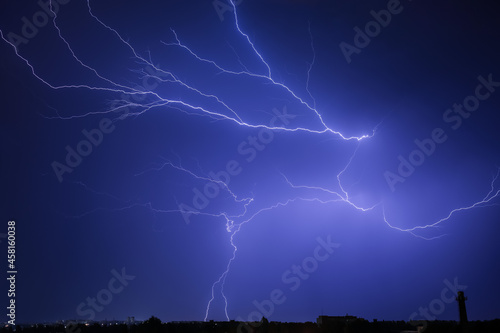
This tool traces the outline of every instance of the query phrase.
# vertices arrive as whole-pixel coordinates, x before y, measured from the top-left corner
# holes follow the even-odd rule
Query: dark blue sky
[[[227,0],[216,1],[111,1],[91,2],[91,13],[84,0],[59,0],[55,26],[45,2],[5,1],[1,6],[2,161],[2,233],[6,233],[8,220],[16,220],[18,270],[16,299],[18,323],[71,319],[148,319],[152,314],[163,320],[252,320],[264,315],[274,321],[313,321],[319,315],[355,315],[371,320],[458,319],[458,308],[453,298],[458,287],[466,291],[469,320],[499,318],[499,204],[500,130],[500,85],[498,8],[489,1],[368,1],[242,0],[235,5],[239,27]]]

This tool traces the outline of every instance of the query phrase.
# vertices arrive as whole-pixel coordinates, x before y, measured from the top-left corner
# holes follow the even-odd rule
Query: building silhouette
[[[468,298],[464,296],[464,292],[462,291],[458,291],[456,299],[458,302],[459,310],[459,314],[460,324],[462,325],[466,325],[468,321],[467,316],[465,302],[467,299]]]
[[[365,319],[356,317],[357,316],[352,316],[347,314],[344,316],[328,316],[322,315],[317,318],[317,325],[320,326],[331,323],[347,323],[360,322],[365,321]]]

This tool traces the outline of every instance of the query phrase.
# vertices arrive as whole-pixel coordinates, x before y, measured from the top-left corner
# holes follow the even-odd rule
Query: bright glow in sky
[[[1,16],[3,113],[4,221],[16,220],[17,230],[19,322],[159,316],[163,320],[259,320],[262,315],[273,321],[314,321],[317,316],[353,314],[371,320],[458,319],[457,306],[450,295],[465,289],[470,320],[498,317],[498,227],[500,71],[494,45],[499,29],[493,8],[471,2],[428,5],[417,1],[372,1],[355,5],[348,1],[225,1],[171,1],[145,4],[60,0],[51,7],[48,2],[3,4]]]

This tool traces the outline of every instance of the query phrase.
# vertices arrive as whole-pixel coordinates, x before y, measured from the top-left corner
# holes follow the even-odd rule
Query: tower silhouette
[[[464,292],[462,291],[458,291],[456,299],[458,301],[459,311],[460,324],[462,325],[466,325],[468,321],[467,316],[465,302],[467,299],[468,298],[464,296]]]

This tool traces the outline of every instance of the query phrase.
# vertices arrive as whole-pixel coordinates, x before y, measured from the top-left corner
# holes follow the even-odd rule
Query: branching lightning
[[[490,189],[483,199],[473,203],[468,206],[456,208],[451,211],[444,217],[432,223],[423,225],[419,225],[411,228],[400,228],[392,225],[388,220],[386,216],[385,209],[383,209],[383,216],[384,222],[391,228],[403,232],[407,232],[419,237],[415,232],[419,230],[434,228],[447,221],[454,215],[460,212],[470,210],[475,208],[488,206],[497,204],[491,202],[498,197],[500,193],[500,190],[495,190],[495,184],[500,174],[500,167],[496,174],[493,178],[490,185]]]
[[[439,225],[450,220],[452,216],[460,212],[493,204],[500,193],[495,184],[500,174],[500,168],[492,181],[490,190],[483,199],[468,206],[454,209],[446,216],[430,224],[424,224],[410,228],[400,228],[389,222],[382,202],[370,207],[362,207],[351,200],[348,192],[342,184],[342,177],[353,161],[363,140],[373,137],[375,129],[371,133],[357,136],[349,136],[329,127],[316,107],[316,101],[309,89],[309,80],[316,58],[310,25],[309,31],[313,56],[307,70],[306,92],[311,102],[307,102],[285,84],[276,81],[273,77],[270,65],[249,37],[240,26],[236,5],[231,1],[233,9],[235,29],[248,44],[264,68],[263,73],[255,73],[248,70],[238,58],[243,70],[239,71],[230,70],[212,60],[202,57],[181,41],[175,30],[171,29],[175,43],[160,42],[165,46],[179,48],[201,63],[211,66],[224,75],[243,76],[252,79],[262,79],[281,90],[303,106],[313,114],[320,124],[319,128],[312,128],[304,126],[288,127],[251,123],[218,96],[206,92],[183,81],[171,72],[163,70],[150,59],[145,58],[116,30],[105,23],[93,13],[89,0],[87,0],[88,12],[93,19],[116,36],[120,42],[128,48],[137,62],[154,69],[153,74],[143,70],[137,71],[138,78],[151,77],[162,83],[175,84],[196,94],[201,98],[216,102],[219,108],[214,110],[180,99],[171,99],[156,91],[142,89],[120,83],[100,73],[96,69],[82,61],[76,54],[57,23],[57,16],[54,10],[52,22],[60,39],[64,44],[75,61],[102,81],[103,86],[95,86],[84,84],[75,84],[57,85],[42,77],[28,59],[21,54],[14,44],[7,39],[0,29],[0,36],[5,42],[11,45],[15,53],[30,69],[33,76],[45,85],[53,89],[85,89],[93,91],[104,91],[116,95],[132,96],[136,95],[147,96],[147,102],[133,102],[126,100],[118,100],[114,107],[101,111],[95,111],[78,115],[50,117],[64,120],[85,117],[97,114],[117,114],[121,109],[130,108],[136,111],[120,117],[138,116],[155,108],[180,111],[190,115],[202,115],[214,120],[226,121],[232,125],[256,129],[264,128],[270,130],[292,133],[301,132],[317,135],[332,135],[346,142],[356,141],[357,146],[342,170],[335,175],[337,190],[319,186],[297,185],[284,174],[283,178],[292,191],[299,190],[307,190],[307,195],[298,196],[260,208],[254,207],[255,201],[253,197],[241,197],[225,183],[197,173],[182,166],[180,162],[176,164],[163,157],[161,165],[136,173],[137,178],[148,172],[159,172],[167,168],[183,173],[196,181],[212,182],[221,187],[231,197],[234,204],[241,208],[241,213],[232,216],[226,212],[211,212],[193,211],[189,214],[225,220],[230,244],[233,250],[225,269],[213,284],[211,290],[211,296],[206,307],[204,319],[209,319],[212,304],[216,297],[217,287],[224,302],[224,314],[229,321],[228,300],[224,292],[224,286],[232,264],[236,257],[238,249],[235,243],[235,237],[242,229],[245,224],[250,222],[258,216],[271,210],[280,209],[299,201],[326,204],[340,203],[348,205],[360,212],[376,211],[376,207],[381,206],[381,218],[389,228],[428,240],[441,237],[426,238],[419,235],[418,231],[435,228]],[[155,207],[149,202],[135,202],[122,200],[116,196],[94,190],[83,183],[76,183],[93,194],[107,196],[122,203],[122,207],[115,209],[99,208],[71,217],[78,218],[103,210],[113,211],[130,209],[134,207],[143,207],[155,213],[184,213],[179,209],[162,209]]]

